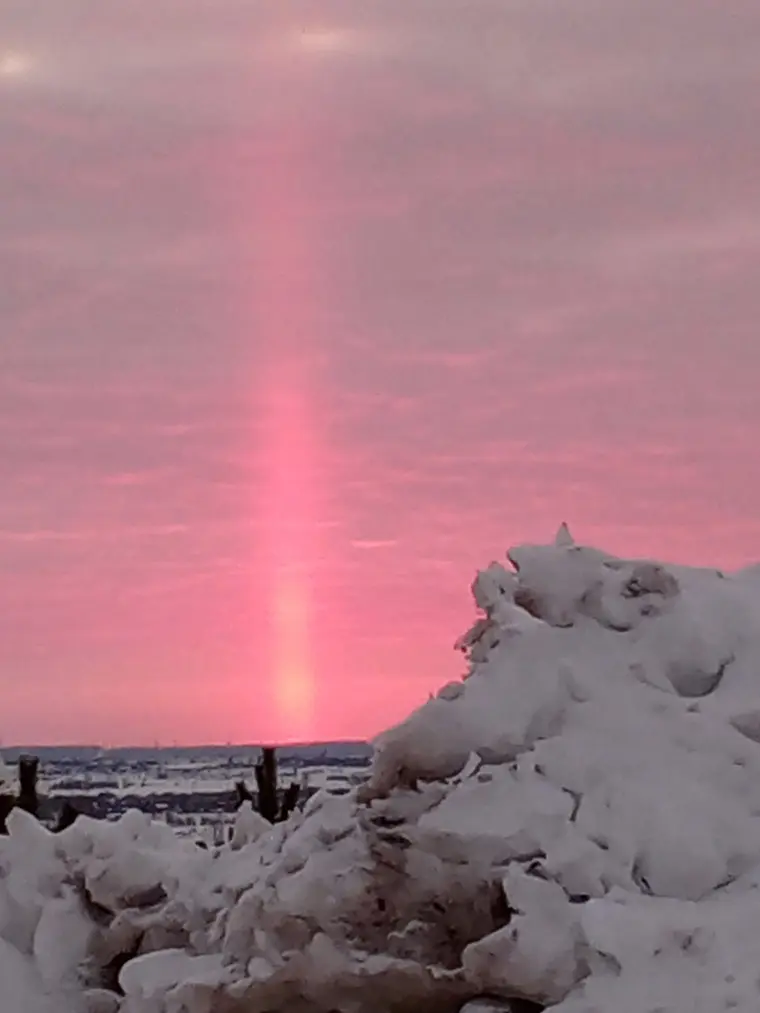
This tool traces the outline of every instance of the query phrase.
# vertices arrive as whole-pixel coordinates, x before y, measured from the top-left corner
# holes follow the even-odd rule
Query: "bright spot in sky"
[[[329,55],[351,51],[356,45],[356,33],[345,29],[303,29],[298,33],[296,41],[299,48],[304,51],[312,53]]]
[[[276,701],[279,713],[291,735],[302,740],[308,736],[309,724],[313,717],[314,678],[311,670],[308,590],[303,574],[283,568],[277,575],[275,583],[274,605],[275,609],[275,649]]]
[[[22,51],[14,50],[8,50],[0,52],[0,77],[7,78],[22,78],[27,76],[34,70],[34,60],[29,54]]]

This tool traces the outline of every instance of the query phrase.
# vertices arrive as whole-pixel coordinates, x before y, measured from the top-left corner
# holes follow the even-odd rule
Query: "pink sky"
[[[0,59],[0,279],[0,674],[2,742],[190,743],[369,736],[402,715],[463,667],[451,645],[473,616],[468,587],[475,571],[518,541],[546,541],[566,518],[580,539],[623,552],[732,567],[760,557],[760,396],[760,134],[760,4],[738,0],[729,9],[711,0],[481,0],[157,1],[139,6],[13,0],[4,7]]]

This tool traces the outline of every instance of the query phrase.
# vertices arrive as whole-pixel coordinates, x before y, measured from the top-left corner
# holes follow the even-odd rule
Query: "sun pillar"
[[[254,255],[249,274],[255,307],[255,330],[250,339],[256,343],[261,474],[255,490],[259,499],[259,555],[264,571],[265,615],[269,663],[267,677],[274,735],[279,740],[301,741],[314,735],[315,682],[312,616],[319,527],[319,421],[317,404],[319,259],[310,225],[315,216],[308,184],[313,158],[309,151],[307,127],[299,122],[273,124],[268,135],[260,142],[255,167],[255,217],[251,224]]]

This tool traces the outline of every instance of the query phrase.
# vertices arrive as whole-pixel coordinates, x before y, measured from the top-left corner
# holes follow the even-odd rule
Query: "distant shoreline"
[[[158,755],[165,757],[172,754],[186,756],[190,755],[208,757],[239,756],[243,754],[258,752],[266,743],[256,744],[161,745],[149,746],[125,746],[107,747],[84,744],[56,745],[14,745],[0,748],[0,753],[7,762],[17,760],[19,756],[26,754],[37,755],[42,761],[66,758],[77,759],[90,759],[100,756],[116,758],[147,758]],[[328,755],[332,757],[355,756],[370,756],[373,750],[371,744],[361,740],[338,740],[333,741],[275,745],[282,759],[291,756],[301,758]]]

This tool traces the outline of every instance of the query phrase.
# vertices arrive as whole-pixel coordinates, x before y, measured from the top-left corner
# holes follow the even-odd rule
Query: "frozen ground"
[[[203,833],[209,840],[224,833],[224,826],[233,820],[236,804],[235,783],[242,780],[254,788],[254,766],[261,754],[257,746],[209,746],[205,747],[101,750],[90,747],[29,747],[7,751],[5,755],[9,763],[25,752],[41,756],[40,791],[43,797],[42,820],[54,824],[63,799],[70,801],[78,811],[101,818],[115,818],[136,807],[171,823],[179,833]],[[372,750],[365,742],[285,746],[278,750],[280,781],[284,786],[294,780],[302,786],[305,796],[323,788],[339,795],[367,777]]]
[[[477,998],[524,1000],[557,1013],[758,1013],[760,991],[760,570],[731,574],[622,559],[576,544],[563,526],[554,545],[517,547],[508,553],[514,569],[495,563],[478,575],[472,590],[482,618],[460,641],[468,672],[378,740],[369,780],[342,797],[319,792],[288,823],[272,828],[243,808],[230,845],[206,851],[135,811],[113,824],[82,819],[61,835],[51,835],[20,811],[10,815],[10,836],[0,843],[0,972],[18,997],[12,1013],[46,1013],[48,1000],[65,1013],[276,1013],[454,1013]]]

